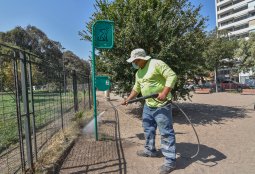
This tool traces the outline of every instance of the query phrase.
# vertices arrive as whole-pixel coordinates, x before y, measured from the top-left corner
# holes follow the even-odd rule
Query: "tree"
[[[63,48],[60,42],[54,41],[48,38],[46,34],[35,26],[28,25],[28,26],[24,28],[20,27],[16,27],[13,29],[5,33],[1,32],[0,35],[0,41],[13,45],[17,46],[23,49],[33,53],[39,57],[29,57],[33,60],[32,67],[32,76],[34,85],[45,85],[45,83],[51,83],[56,82],[56,77],[59,77],[59,72],[63,70],[63,61],[62,57],[63,53],[62,52]],[[71,68],[75,68],[79,72],[85,74],[85,64],[87,67],[87,74],[89,71],[89,67],[86,61],[81,60],[78,56],[74,55],[72,52],[68,51],[74,59],[69,66]],[[5,50],[0,50],[2,54],[4,51],[6,55],[13,55],[13,49],[7,49]],[[11,79],[10,75],[6,75],[6,73],[2,73],[2,77],[5,77],[5,80]],[[11,68],[11,59],[6,58],[9,60],[4,62],[9,64],[7,65]],[[11,83],[12,82],[5,81],[5,84]],[[6,69],[1,72],[8,72]]]
[[[217,29],[211,31],[207,37],[207,47],[205,51],[203,52],[203,56],[206,63],[205,64],[207,69],[213,71],[215,71],[215,75],[216,91],[217,93],[217,73],[219,68],[224,66],[224,65],[229,67],[233,66],[234,58],[234,51],[237,47],[236,40],[232,39],[228,39],[230,38],[225,36],[228,36],[223,34],[225,33],[219,33]],[[232,64],[229,63],[233,62],[232,63]],[[226,61],[223,60],[228,60]]]
[[[251,33],[248,40],[242,39],[241,38],[238,42],[238,49],[235,50],[235,57],[239,59],[241,63],[240,64],[240,71],[246,71],[250,69],[255,67],[255,34],[253,33]]]
[[[136,48],[143,48],[154,58],[160,59],[164,61],[177,73],[179,80],[174,90],[178,90],[183,98],[187,93],[187,91],[182,90],[186,79],[193,76],[197,70],[197,67],[204,61],[201,61],[202,55],[205,45],[205,34],[203,31],[205,27],[205,18],[201,17],[199,13],[202,6],[196,8],[189,3],[188,0],[117,0],[109,2],[106,0],[98,0],[96,3],[96,12],[92,15],[91,19],[86,26],[88,31],[81,31],[80,34],[83,39],[91,41],[92,25],[96,20],[108,19],[114,21],[115,33],[115,44],[113,49],[109,50],[99,50],[96,58],[97,60],[97,64],[105,64],[97,71],[103,71],[108,74],[110,74],[115,85],[117,82],[119,90],[130,91],[134,78],[135,70],[126,61],[129,57],[132,50]]]
[[[67,68],[71,70],[76,70],[77,73],[88,76],[90,73],[90,66],[88,62],[84,60],[81,59],[71,51],[65,51],[63,54],[63,59],[65,67],[66,68]]]

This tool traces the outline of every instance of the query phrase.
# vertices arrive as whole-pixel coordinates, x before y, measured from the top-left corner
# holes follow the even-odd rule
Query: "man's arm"
[[[135,90],[132,90],[130,94],[127,99],[126,99],[120,104],[125,105],[127,105],[129,100],[130,100],[136,97],[138,94]]]
[[[163,101],[165,100],[169,92],[171,92],[172,88],[168,87],[165,86],[162,92],[160,92],[157,98],[158,100]]]
[[[169,91],[170,93],[175,84],[177,80],[177,77],[175,73],[167,64],[162,61],[160,61],[157,68],[158,70],[166,80],[165,85],[165,86],[162,92],[160,92],[158,97],[156,98],[159,100],[164,101],[169,93]]]

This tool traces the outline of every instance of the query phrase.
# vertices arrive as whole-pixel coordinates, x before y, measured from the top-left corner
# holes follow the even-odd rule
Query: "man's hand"
[[[125,100],[120,104],[122,105],[126,105],[127,106],[128,105],[128,101],[136,97],[138,94],[136,91],[132,90],[130,95],[129,95],[127,99],[123,99]]]
[[[160,92],[157,98],[157,99],[161,101],[165,101],[167,96],[166,94],[161,92],[161,94]]]
[[[128,103],[128,100],[125,99],[121,104],[122,105],[126,105],[127,107]]]
[[[164,87],[163,91],[160,93],[159,94],[157,98],[157,99],[161,101],[165,101],[169,92],[171,91],[171,88],[169,87]]]

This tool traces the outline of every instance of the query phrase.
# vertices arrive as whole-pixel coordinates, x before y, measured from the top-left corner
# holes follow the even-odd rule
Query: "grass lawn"
[[[17,143],[19,138],[18,135],[18,126],[16,106],[15,95],[12,93],[0,93],[0,148],[0,152],[7,148],[12,144]],[[61,116],[61,111],[60,94],[55,92],[38,91],[34,93],[34,98],[35,120],[36,130],[42,128],[46,125],[60,118]],[[73,105],[73,92],[66,92],[66,94],[62,94],[62,103],[63,113],[69,112]],[[79,91],[78,96],[78,101],[81,102],[83,98],[83,93]],[[21,116],[22,122],[23,136],[24,134],[24,122],[25,116]],[[21,100],[21,111],[22,115],[24,115],[23,103]],[[29,103],[30,113],[32,112],[32,106],[31,102]],[[30,118],[31,124],[32,126],[32,121]]]

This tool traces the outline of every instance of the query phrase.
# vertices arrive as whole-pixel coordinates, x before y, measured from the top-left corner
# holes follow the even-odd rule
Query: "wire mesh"
[[[70,121],[75,115],[74,104],[75,106],[74,93],[74,83],[78,83],[77,87],[78,111],[83,111],[91,108],[89,99],[91,99],[90,92],[86,92],[89,88],[89,78],[81,74],[77,74],[77,78],[74,80],[73,72],[66,68],[47,62],[51,57],[43,59],[35,55],[17,48],[11,47],[0,43],[0,169],[1,173],[21,173],[29,168],[29,161],[36,161],[40,151],[45,147],[54,134],[62,128],[67,127]],[[28,112],[23,108],[26,108],[24,94],[27,94],[28,102]],[[30,144],[32,151],[32,159],[29,159],[28,153]],[[26,129],[26,125],[29,125],[29,129],[31,134],[29,139]],[[20,64],[25,63],[25,68],[23,71]],[[29,116],[29,124],[25,123]],[[19,52],[23,55],[24,59],[20,57]],[[25,85],[22,85],[22,80],[25,80]],[[21,78],[25,72],[25,77]],[[28,93],[23,93],[25,89]]]
[[[1,173],[14,173],[20,170],[22,166],[23,156],[20,154],[22,153],[20,147],[23,142],[21,138],[22,134],[20,127],[18,117],[21,111],[19,105],[16,101],[17,101],[16,97],[20,97],[19,95],[17,96],[16,95],[18,92],[15,85],[16,81],[15,77],[20,72],[16,63],[13,52],[7,54],[3,54],[4,52],[0,56],[0,169]],[[1,46],[0,50],[2,50]]]

